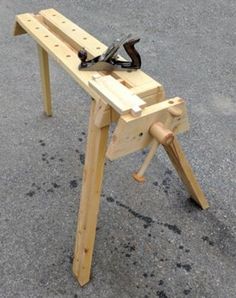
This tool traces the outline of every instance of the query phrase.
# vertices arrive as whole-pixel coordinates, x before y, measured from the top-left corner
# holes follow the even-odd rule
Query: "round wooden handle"
[[[173,141],[174,137],[174,135],[172,131],[164,127],[163,123],[159,122],[157,122],[152,125],[150,129],[150,133],[159,143],[164,145],[168,145]]]
[[[172,107],[168,108],[168,110],[169,114],[170,113],[172,117],[180,117],[183,113],[183,112],[180,108],[176,107]]]

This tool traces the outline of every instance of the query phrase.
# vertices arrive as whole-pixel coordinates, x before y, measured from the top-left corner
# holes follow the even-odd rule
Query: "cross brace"
[[[14,30],[14,36],[27,33],[36,41],[38,47],[44,106],[44,111],[48,117],[52,115],[51,97],[49,73],[48,54],[50,54],[89,95],[93,99],[91,105],[83,180],[78,221],[75,244],[73,271],[79,282],[82,286],[89,281],[96,230],[96,226],[99,209],[100,196],[102,185],[105,157],[113,160],[146,147],[151,144],[151,148],[142,166],[133,176],[138,181],[144,181],[144,174],[159,145],[163,145],[172,163],[191,196],[203,210],[208,208],[208,203],[200,187],[176,137],[177,134],[188,130],[188,123],[186,106],[184,100],[178,97],[166,100],[163,86],[140,70],[128,71],[114,71],[110,72],[100,71],[78,71],[79,60],[76,52],[85,47],[89,59],[97,56],[106,50],[106,46],[84,30],[72,22],[54,9],[45,9],[34,15],[29,13],[17,15]],[[108,147],[107,144],[109,127],[112,122],[118,122]]]

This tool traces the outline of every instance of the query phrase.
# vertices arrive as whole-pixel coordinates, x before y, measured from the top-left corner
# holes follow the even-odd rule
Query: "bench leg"
[[[191,196],[202,209],[205,209],[209,207],[208,201],[207,200],[199,184],[189,163],[186,158],[184,153],[178,141],[175,137],[173,142],[170,145],[164,146],[165,150],[167,153],[172,163],[179,175],[181,179],[185,185]]]
[[[73,271],[81,286],[85,285],[89,281],[90,277],[91,265],[96,232],[97,219],[99,211],[100,197],[103,177],[105,157],[109,125],[102,128],[95,127],[95,115],[96,103],[94,99],[91,106],[89,124],[87,145],[86,152],[85,163],[83,173],[83,178],[82,191],[80,201],[80,206],[77,229],[75,244],[75,248],[73,264]]]
[[[44,106],[44,111],[47,116],[52,116],[51,96],[50,83],[49,67],[48,58],[48,53],[38,44],[37,43],[39,57],[40,73],[41,79],[42,91]]]

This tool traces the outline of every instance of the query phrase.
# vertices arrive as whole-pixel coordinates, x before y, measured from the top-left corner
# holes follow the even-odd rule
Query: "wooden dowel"
[[[150,163],[153,157],[154,156],[159,145],[158,141],[155,139],[154,138],[150,149],[150,150],[147,155],[142,165],[138,171],[138,172],[133,173],[133,177],[136,181],[140,182],[144,182],[145,180],[144,174]]]
[[[48,54],[38,43],[37,45],[39,57],[40,73],[41,78],[42,92],[44,107],[44,111],[47,116],[52,116],[51,94],[50,85],[49,62],[48,64]]]
[[[181,117],[181,116],[183,113],[181,109],[177,107],[171,107],[167,109],[169,110],[168,111],[170,115],[174,118],[177,117]]]
[[[136,181],[140,182],[144,182],[146,180],[145,179],[144,175],[151,161],[155,154],[158,147],[161,143],[170,143],[173,139],[174,135],[173,134],[170,130],[166,129],[162,123],[157,123],[152,125],[150,129],[150,133],[153,137],[153,141],[150,149],[142,165],[138,171],[133,173],[133,177]],[[165,126],[170,126],[173,121],[173,117],[169,116],[166,121]]]

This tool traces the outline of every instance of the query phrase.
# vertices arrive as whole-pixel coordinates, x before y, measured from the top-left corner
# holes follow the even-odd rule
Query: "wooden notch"
[[[13,36],[16,36],[28,33],[20,26],[20,24],[16,21],[14,25],[13,32]]]
[[[111,117],[111,109],[109,105],[101,99],[100,98],[97,102],[95,113],[95,125],[99,128],[101,128],[110,124],[112,120]]]

